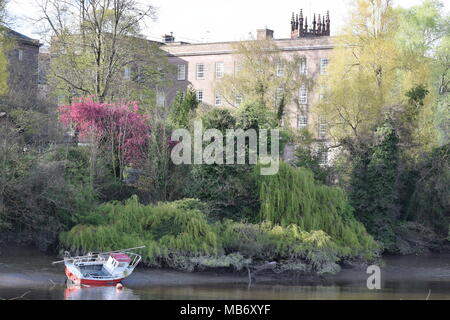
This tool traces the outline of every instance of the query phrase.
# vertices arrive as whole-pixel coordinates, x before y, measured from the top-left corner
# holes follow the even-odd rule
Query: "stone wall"
[[[38,92],[38,67],[39,47],[39,43],[32,40],[23,40],[12,37],[11,49],[8,50],[7,54],[9,65],[8,64],[9,80],[9,95],[13,102],[19,104],[27,104],[34,103],[36,100]]]

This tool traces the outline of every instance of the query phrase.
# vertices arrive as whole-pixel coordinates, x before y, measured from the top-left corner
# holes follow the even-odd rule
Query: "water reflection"
[[[125,288],[119,289],[113,286],[95,287],[83,286],[68,284],[64,291],[64,299],[67,300],[140,300],[139,296],[133,293],[132,289]]]
[[[184,273],[167,270],[138,269],[124,281],[124,289],[118,290],[114,287],[80,287],[66,286],[63,266],[52,266],[51,262],[58,257],[47,256],[34,249],[13,248],[0,254],[0,299],[12,299],[23,296],[23,299],[42,300],[110,300],[163,299],[229,299],[233,300],[260,299],[304,300],[309,299],[410,299],[425,300],[450,299],[450,254],[433,254],[425,256],[384,256],[385,264],[382,268],[382,290],[368,290],[366,286],[367,275],[365,268],[344,269],[340,274],[309,281],[302,278],[293,278],[282,281],[280,279],[266,280],[258,276],[258,280],[248,289],[246,275],[234,276],[223,274],[210,274]]]

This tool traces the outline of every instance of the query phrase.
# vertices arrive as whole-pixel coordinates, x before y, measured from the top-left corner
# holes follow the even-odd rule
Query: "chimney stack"
[[[274,31],[266,28],[264,29],[258,29],[257,32],[257,40],[269,40],[273,39]]]
[[[175,37],[173,36],[173,32],[171,32],[170,35],[165,34],[162,39],[164,43],[174,43],[175,41]]]

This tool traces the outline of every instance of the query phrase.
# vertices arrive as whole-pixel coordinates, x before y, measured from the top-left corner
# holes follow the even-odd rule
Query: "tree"
[[[450,40],[449,36],[450,30],[450,16],[444,12],[444,4],[438,0],[424,0],[421,4],[407,9],[401,8],[396,9],[399,27],[396,33],[396,41],[403,57],[403,66],[409,70],[427,68],[421,72],[420,78],[410,85],[409,91],[419,93],[416,89],[421,87],[427,91],[426,97],[421,100],[421,106],[413,105],[412,109],[419,109],[413,122],[407,119],[407,123],[412,127],[418,128],[412,132],[412,145],[428,145],[430,153],[437,135],[439,145],[448,143],[448,119],[450,115],[448,88],[450,76]],[[411,102],[409,107],[406,111],[411,111]]]
[[[138,113],[138,107],[136,103],[108,104],[94,102],[92,99],[84,98],[68,106],[64,106],[60,107],[61,117],[61,122],[66,125],[73,125],[75,130],[84,141],[92,143],[94,148],[98,147],[108,150],[113,171],[116,177],[123,179],[125,166],[139,166],[142,162],[145,146],[148,142],[148,138],[150,133],[150,128],[146,121],[146,117]]]
[[[450,138],[450,90],[450,36],[447,35],[441,42],[436,51],[436,62],[434,66],[435,82],[436,80],[438,91],[438,95],[434,120],[439,131],[439,144],[442,145],[447,144]]]
[[[395,130],[388,119],[376,130],[376,142],[368,147],[364,154],[359,154],[358,158],[354,160],[355,165],[352,174],[350,190],[350,203],[356,210],[356,217],[363,222],[369,232],[377,240],[384,244],[385,248],[392,251],[395,250],[395,243],[394,228],[400,215],[400,211],[398,205],[398,193],[399,191],[398,184],[400,151],[398,146],[399,140]]]
[[[6,6],[7,0],[0,0],[0,96],[6,94],[8,91],[8,78],[7,61],[6,52],[7,46],[7,42],[3,33],[4,25],[6,21]]]
[[[190,88],[185,92],[178,92],[176,96],[172,107],[170,112],[169,119],[174,126],[178,128],[188,128],[190,119],[194,118],[194,113],[197,108],[199,104],[197,99],[195,90]]]
[[[319,106],[320,111],[327,117],[331,137],[338,142],[372,139],[375,128],[382,122],[386,114],[392,112],[403,113],[408,112],[410,99],[406,96],[407,92],[419,87],[429,90],[429,94],[423,99],[424,103],[419,108],[412,134],[414,138],[410,146],[416,148],[410,152],[417,152],[421,147],[429,150],[435,141],[435,134],[430,116],[433,112],[433,102],[435,94],[430,90],[433,86],[432,69],[432,59],[425,55],[426,52],[421,45],[406,41],[409,37],[405,36],[404,17],[393,8],[390,0],[361,0],[356,2],[351,18],[344,32],[337,40],[337,46],[331,58],[328,75],[320,80],[327,89],[327,93]],[[409,20],[408,24],[414,24]]]
[[[226,218],[235,220],[244,219],[255,220],[258,207],[256,188],[252,165],[246,164],[223,165],[214,164],[210,165],[192,165],[184,188],[184,194],[186,197],[199,199],[205,202],[208,207],[209,218],[215,220],[221,220]],[[247,118],[241,113],[237,118],[230,108],[213,108],[201,115],[200,114],[204,129],[216,129],[222,132],[224,141],[226,144],[226,130],[231,129],[248,129],[238,126],[249,122],[241,120]]]
[[[448,104],[444,107],[446,99],[445,93],[448,80],[448,65],[445,52],[445,39],[448,32],[448,18],[443,14],[441,2],[425,0],[421,5],[407,9],[393,8],[390,0],[357,0],[350,19],[343,33],[337,40],[337,46],[332,55],[327,76],[319,80],[327,91],[319,106],[320,112],[326,116],[331,137],[342,149],[350,166],[349,177],[343,177],[339,181],[346,181],[351,203],[356,211],[355,216],[364,223],[368,231],[390,251],[397,251],[406,238],[408,232],[402,234],[402,224],[406,217],[414,217],[409,204],[414,202],[411,197],[419,178],[423,173],[421,159],[437,147],[438,118],[443,129],[448,118]]]
[[[155,8],[135,0],[96,0],[92,1],[76,0],[67,1],[47,0],[40,0],[39,4],[42,15],[40,21],[44,23],[44,32],[50,36],[52,55],[51,69],[49,75],[50,81],[58,96],[62,95],[68,98],[69,104],[72,97],[83,96],[94,96],[99,102],[110,101],[124,98],[146,100],[150,96],[154,98],[155,94],[148,93],[148,87],[156,91],[164,84],[164,73],[168,72],[168,64],[163,53],[155,43],[142,38],[140,34],[141,29],[147,20],[155,18]]]
[[[346,137],[357,137],[372,129],[381,119],[383,107],[391,103],[393,98],[392,85],[395,79],[396,63],[399,53],[392,39],[395,21],[390,1],[380,0],[373,1],[357,1],[350,20],[344,32],[337,40],[336,48],[333,52],[328,69],[328,75],[321,79],[327,89],[327,93],[320,106],[320,111],[326,116],[331,136],[338,141]]]
[[[294,160],[292,164],[296,167],[302,167],[306,168],[310,170],[314,173],[314,178],[318,181],[324,184],[330,184],[331,173],[332,169],[331,167],[321,165],[321,160],[323,149],[324,147],[316,144],[316,141],[311,133],[307,130],[303,129],[298,135],[296,140],[297,144],[296,149],[294,155]]]
[[[171,126],[163,119],[153,116],[150,121],[151,121],[152,134],[150,136],[149,141],[145,148],[145,152],[138,180],[134,184],[142,193],[141,199],[146,203],[155,203],[161,201],[171,201],[180,198],[189,170],[189,166],[178,166],[173,163],[171,157],[171,152],[174,144],[171,140]]]
[[[288,115],[286,107],[291,101],[295,101],[300,87],[304,86],[311,87],[313,82],[306,76],[301,73],[300,67],[305,58],[299,55],[293,55],[289,57],[283,56],[276,43],[272,40],[258,40],[256,41],[245,41],[236,43],[233,48],[235,51],[237,66],[234,74],[225,75],[221,82],[216,83],[217,89],[224,97],[229,104],[234,105],[237,97],[247,101],[252,101],[264,105],[267,109],[271,110],[275,113],[280,124],[282,119]]]
[[[0,25],[4,25],[7,20],[7,16],[6,7],[8,0],[0,0]]]

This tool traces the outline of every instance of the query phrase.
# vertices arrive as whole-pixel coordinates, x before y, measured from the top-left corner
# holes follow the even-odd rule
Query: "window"
[[[323,75],[327,74],[327,70],[329,62],[329,59],[327,58],[321,58],[320,63],[320,74]]]
[[[181,64],[177,66],[177,79],[178,81],[182,81],[186,80],[186,66],[185,64]]]
[[[299,70],[300,74],[305,75],[308,73],[307,62],[306,58],[305,58],[301,61]]]
[[[204,99],[203,90],[197,90],[196,93],[196,97],[199,103],[203,103],[203,97]]]
[[[221,94],[217,93],[215,95],[215,106],[221,106],[222,104],[222,98]]]
[[[299,103],[303,105],[307,104],[308,102],[308,88],[307,90],[306,86],[302,86],[299,91]]]
[[[19,49],[18,52],[18,57],[19,61],[22,61],[23,59],[23,50]]]
[[[242,95],[236,95],[235,100],[235,104],[236,106],[240,106],[242,103],[243,99]]]
[[[124,69],[124,80],[130,80],[131,78],[131,74],[129,65],[128,67],[127,65]]]
[[[164,107],[165,105],[165,99],[166,101],[165,93],[162,91],[158,91],[157,94],[156,101],[158,106]]]
[[[223,78],[224,74],[224,63],[222,62],[217,62],[215,65],[215,69],[216,79],[218,79]]]
[[[318,129],[318,135],[319,139],[323,139],[326,137],[327,129],[327,125],[326,118],[323,116],[319,116]]]
[[[205,68],[204,64],[197,64],[196,67],[196,78],[197,80],[201,80],[205,79]]]
[[[283,62],[282,64],[281,62],[277,64],[277,70],[276,72],[278,77],[280,77],[284,76],[284,67]]]
[[[300,130],[301,129],[307,128],[308,124],[308,116],[306,115],[299,115],[297,121],[297,126]]]

